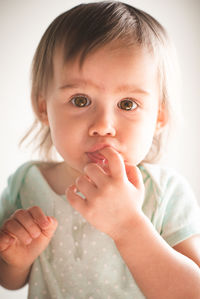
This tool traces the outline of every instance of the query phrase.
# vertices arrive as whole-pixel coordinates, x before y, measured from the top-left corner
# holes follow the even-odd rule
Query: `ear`
[[[41,96],[39,96],[38,101],[38,116],[41,122],[46,125],[49,125],[47,110],[46,100]]]
[[[160,103],[158,113],[156,127],[156,132],[157,134],[161,133],[162,130],[166,125],[168,121],[168,115],[165,103]]]

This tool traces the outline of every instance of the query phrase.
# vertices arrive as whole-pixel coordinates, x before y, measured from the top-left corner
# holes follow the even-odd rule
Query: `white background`
[[[32,114],[30,106],[29,72],[32,57],[36,47],[44,31],[52,20],[59,14],[82,2],[73,0],[58,0],[54,1],[44,0],[0,0],[0,35],[1,39],[0,56],[0,135],[1,139],[0,150],[0,191],[5,187],[8,175],[14,171],[20,164],[31,158],[28,150],[22,150],[18,148],[18,142],[32,122]],[[165,26],[172,38],[177,49],[182,76],[182,90],[181,105],[184,121],[178,134],[176,134],[175,142],[170,152],[167,160],[167,164],[173,167],[186,177],[192,186],[199,202],[200,185],[199,180],[199,163],[200,143],[199,139],[200,117],[200,85],[199,81],[200,75],[200,0],[136,0],[134,1],[125,1],[152,14],[157,19]],[[21,299],[26,298],[27,288],[17,291],[7,291],[0,287],[0,298],[4,299],[15,298]]]

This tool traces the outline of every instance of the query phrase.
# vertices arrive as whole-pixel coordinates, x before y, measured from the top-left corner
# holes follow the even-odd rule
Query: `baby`
[[[99,2],[79,5],[57,17],[50,25],[44,34],[35,53],[32,70],[32,104],[36,118],[34,126],[40,124],[36,140],[41,151],[41,161],[30,161],[23,165],[9,178],[7,187],[2,194],[0,204],[0,284],[6,288],[15,290],[29,283],[29,298],[47,299],[52,298],[163,298],[200,298],[200,257],[199,253],[200,239],[200,215],[198,206],[188,183],[174,171],[153,164],[161,155],[165,143],[171,117],[171,93],[170,84],[172,77],[170,70],[173,65],[169,41],[164,28],[148,14],[127,4],[119,2]],[[50,162],[53,148],[62,158],[62,162]]]

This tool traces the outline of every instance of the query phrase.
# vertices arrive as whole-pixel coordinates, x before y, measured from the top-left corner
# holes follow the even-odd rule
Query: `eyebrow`
[[[146,95],[149,95],[149,92],[146,90],[130,85],[122,84],[124,85],[119,86],[117,89],[118,92],[122,92],[126,91],[134,93],[138,93]]]
[[[76,79],[71,82],[65,84],[59,87],[59,89],[63,90],[66,89],[75,89],[79,88],[83,86],[90,86],[94,87],[98,89],[101,88],[101,87],[90,80],[84,81],[86,80],[82,80]],[[116,92],[122,92],[126,91],[134,93],[144,94],[145,95],[149,95],[149,92],[146,90],[136,87],[132,86],[134,85],[123,84],[119,86],[118,86],[116,90]]]

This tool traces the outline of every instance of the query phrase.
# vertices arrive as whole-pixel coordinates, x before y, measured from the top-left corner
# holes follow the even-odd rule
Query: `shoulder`
[[[56,194],[65,194],[65,192],[67,185],[68,180],[67,179],[65,172],[63,170],[63,163],[59,162],[53,162],[31,161],[24,164],[18,168],[12,177],[13,182],[14,181],[23,182],[23,185],[28,184],[26,185],[32,186],[34,181],[34,185],[40,184],[41,187],[45,187],[45,188],[53,190]]]
[[[26,175],[26,174],[31,167],[37,163],[33,161],[28,161],[18,167],[8,178],[8,186],[10,187],[14,187],[15,185],[19,185],[23,180]]]
[[[9,178],[15,179],[24,177],[33,169],[37,168],[41,174],[47,175],[46,174],[48,171],[50,169],[56,164],[52,162],[45,162],[34,160],[31,161],[28,161],[19,166],[15,171]]]
[[[35,176],[38,175],[38,176],[43,172],[39,169],[43,169],[47,168],[44,166],[49,163],[44,163],[40,161],[27,161],[18,167],[8,178],[7,184],[7,188],[3,191],[10,194],[8,195],[11,197],[15,197],[17,193],[20,189],[22,185],[23,184],[24,184],[27,178],[31,179],[33,175]]]
[[[153,207],[153,212],[151,216],[152,221],[157,230],[164,239],[170,246],[174,246],[187,239],[200,233],[200,210],[199,205],[192,189],[187,180],[173,169],[157,165],[144,164],[140,168],[143,174],[147,196],[146,201],[148,205],[149,201]]]
[[[169,197],[176,194],[178,197],[184,194],[191,195],[189,196],[194,197],[194,194],[192,189],[189,183],[185,177],[180,174],[175,170],[169,167],[164,166],[156,164],[149,164],[145,163],[140,166],[141,171],[143,175],[145,186],[147,189],[151,186],[154,190],[157,195],[159,203],[163,198],[164,197]]]
[[[169,167],[157,164],[152,164],[144,163],[140,166],[141,170],[142,171],[143,171],[156,183],[157,183],[160,188],[164,188],[166,184],[167,183],[176,181],[177,182],[186,182],[186,179],[179,173],[174,169]]]
[[[21,201],[19,195],[20,190],[26,176],[27,170],[31,168],[34,163],[30,162],[27,162],[18,167],[14,173],[10,175],[7,181],[7,185],[1,194],[0,199],[0,224],[3,223],[4,219],[8,218],[15,210],[21,208]]]

